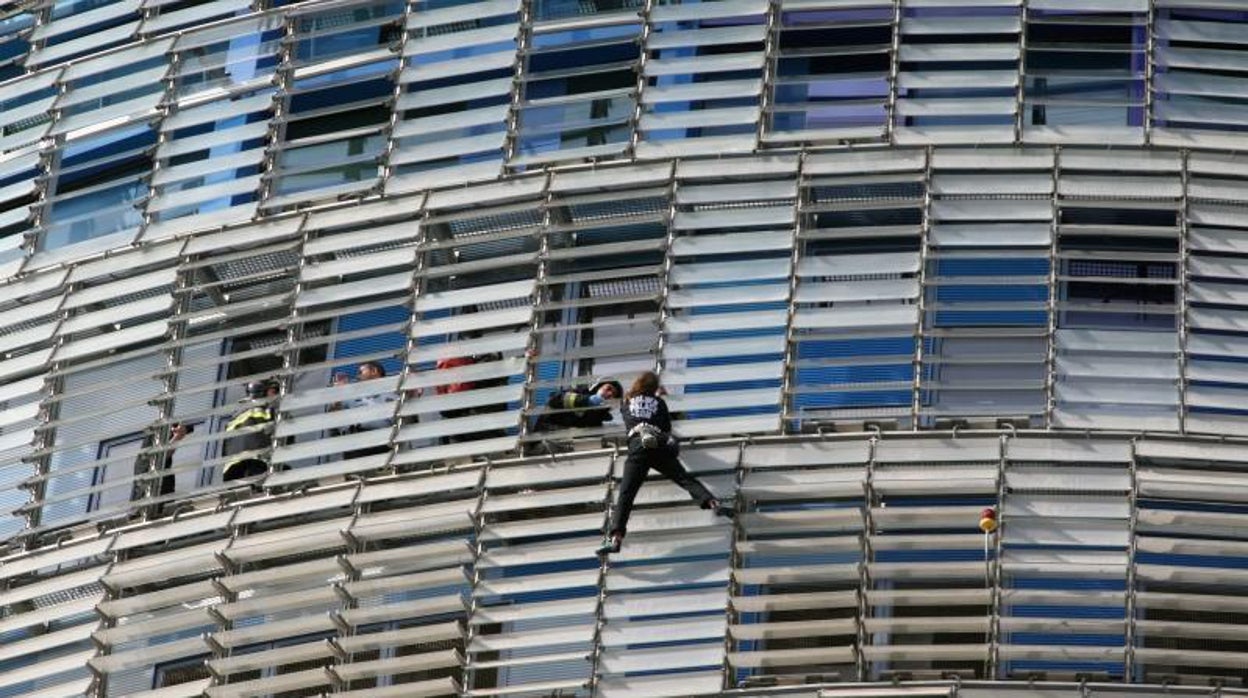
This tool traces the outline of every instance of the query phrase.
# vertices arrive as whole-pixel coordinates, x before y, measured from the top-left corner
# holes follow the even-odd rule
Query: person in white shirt
[[[338,409],[342,407],[349,409],[365,408],[397,401],[397,395],[392,391],[384,391],[378,393],[359,397],[348,401],[344,404],[336,403],[332,409]],[[379,363],[372,360],[360,364],[357,370],[357,382],[375,380],[386,376],[385,368]],[[351,433],[385,429],[389,429],[392,424],[392,417],[376,417],[350,426],[347,431]],[[371,455],[383,454],[390,450],[389,443],[345,452],[344,458],[349,459]],[[336,385],[346,384],[346,376],[338,373],[333,380]]]

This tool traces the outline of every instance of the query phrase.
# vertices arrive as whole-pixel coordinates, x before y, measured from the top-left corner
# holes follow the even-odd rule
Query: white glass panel
[[[524,280],[515,282],[451,291],[422,294],[416,301],[416,312],[423,312],[476,305],[528,297],[534,292],[536,285],[535,280]]]
[[[301,280],[308,282],[319,281],[369,271],[378,271],[397,266],[414,265],[416,254],[414,248],[396,250],[392,249],[381,252],[350,256],[318,263],[305,265],[300,273]]]
[[[658,32],[650,35],[647,45],[651,50],[727,44],[762,42],[766,35],[766,27],[760,24],[669,32]]]
[[[237,21],[219,24],[199,30],[186,32],[177,37],[176,50],[183,51],[213,44],[279,27],[285,17],[280,13],[272,13],[257,17],[251,17]]]
[[[303,291],[296,299],[295,305],[300,308],[322,304],[338,302],[374,295],[383,295],[412,289],[412,275],[408,272],[385,276],[346,283],[341,283]]]
[[[524,306],[515,308],[463,314],[431,320],[422,320],[414,325],[413,334],[420,336],[428,336],[457,333],[511,325],[526,324],[530,321],[533,311],[531,307]]]
[[[70,132],[80,129],[85,129],[123,117],[139,117],[153,115],[164,94],[159,92],[87,112],[62,118],[55,123],[52,130],[53,135],[68,134],[69,139],[76,136]]]
[[[129,13],[137,11],[143,0],[121,0],[102,7],[64,17],[36,28],[30,35],[32,40],[43,40],[57,36],[71,30],[103,23]]]
[[[774,311],[762,311],[669,317],[665,323],[666,330],[670,333],[679,333],[773,327],[783,327],[788,319],[788,313],[785,309]]]
[[[466,138],[438,140],[424,145],[403,145],[397,148],[390,161],[392,165],[400,165],[493,150],[497,150],[501,154],[506,137],[505,133],[500,131]]]
[[[675,265],[669,275],[669,283],[681,285],[685,284],[708,283],[775,278],[788,278],[790,261],[786,259],[775,259],[764,265],[757,262],[719,262]]]
[[[148,86],[160,82],[168,71],[167,66],[159,65],[155,67],[128,74],[123,77],[72,90],[61,97],[56,105],[57,109],[65,109],[89,101],[93,101],[116,94],[132,90],[139,87]]]
[[[65,361],[116,348],[129,344],[153,340],[163,336],[167,330],[167,320],[161,319],[140,325],[65,344],[56,353],[56,361]]]
[[[788,293],[787,285],[779,284],[762,286],[753,286],[725,289],[709,289],[675,290],[669,292],[667,303],[670,308],[685,308],[733,304],[749,304],[767,302],[781,302],[787,299]]]
[[[760,67],[764,57],[762,53],[734,53],[719,55],[708,55],[674,58],[661,58],[649,60],[644,67],[644,73],[648,76],[685,75],[756,69]]]
[[[699,100],[708,100],[753,97],[759,95],[762,85],[760,80],[726,80],[703,83],[696,83],[648,88],[642,94],[643,103],[650,104]]]
[[[227,155],[157,170],[151,181],[153,186],[162,186],[190,179],[198,179],[213,173],[244,168],[259,164],[264,158],[264,148],[254,148],[249,150]],[[204,184],[197,184],[197,189],[204,192]]]
[[[231,16],[249,11],[251,3],[247,0],[215,0],[210,2],[180,10],[165,10],[157,16],[146,19],[141,26],[141,33],[148,35],[162,33],[179,26],[193,26],[218,17]]]

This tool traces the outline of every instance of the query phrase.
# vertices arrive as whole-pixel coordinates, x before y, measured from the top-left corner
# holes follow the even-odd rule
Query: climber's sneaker
[[[622,543],[622,537],[613,534],[609,534],[604,537],[602,544],[596,549],[596,555],[603,557],[620,551]]]

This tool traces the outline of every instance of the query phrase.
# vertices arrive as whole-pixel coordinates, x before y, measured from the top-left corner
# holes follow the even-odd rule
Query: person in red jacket
[[[466,356],[439,359],[434,367],[438,370],[447,370],[476,364],[476,357]],[[476,386],[472,381],[462,381],[443,385],[435,386],[436,395],[444,395],[470,391]],[[456,408],[441,411],[440,414],[443,419],[455,419],[468,416],[472,413],[470,408]],[[443,442],[448,444],[453,443],[459,443],[466,440],[465,436],[459,433],[443,437]]]
[[[434,391],[439,395],[453,394],[483,388],[495,387],[507,384],[507,377],[477,381],[462,381],[436,386]],[[440,359],[435,364],[436,370],[448,370],[490,361],[499,361],[502,355],[494,353],[478,356],[465,356]],[[452,419],[507,410],[505,404],[493,404],[444,410],[439,413],[445,419]],[[458,443],[504,436],[506,431],[494,429],[463,434],[454,434],[444,437],[444,443]]]
[[[475,357],[467,356],[439,359],[436,363],[436,370],[446,370],[475,364],[477,361]],[[436,394],[440,395],[464,392],[473,389],[476,385],[472,382],[457,382],[444,385],[436,386],[435,390]],[[442,416],[448,416],[444,412]]]

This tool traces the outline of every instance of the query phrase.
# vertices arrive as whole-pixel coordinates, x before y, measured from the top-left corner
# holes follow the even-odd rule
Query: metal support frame
[[[517,21],[518,25],[516,40],[516,60],[514,61],[510,104],[506,120],[506,131],[502,150],[503,158],[500,169],[506,171],[508,162],[517,156],[519,136],[521,106],[524,100],[524,93],[527,59],[532,40],[533,28],[532,14],[534,0],[519,0],[519,4]]]
[[[892,38],[889,50],[888,94],[885,106],[884,142],[896,145],[896,131],[897,103],[899,95],[901,29],[903,10],[903,0],[893,0],[892,16]]]
[[[106,698],[108,694],[108,675],[99,672],[88,663],[87,667],[93,676],[92,684],[86,693],[93,698]],[[91,643],[96,647],[97,656],[108,656],[111,652],[112,646],[99,640],[97,636],[93,633],[90,639]],[[116,619],[107,616],[97,610],[98,621],[97,630],[117,627]],[[100,586],[104,593],[104,600],[115,600],[121,598],[121,594],[119,590],[101,582]],[[119,560],[124,553],[112,553],[113,562],[109,564],[109,569],[101,574],[101,579]]]
[[[1020,145],[1024,142],[1023,136],[1027,117],[1025,104],[1027,71],[1026,67],[1027,47],[1027,21],[1029,9],[1028,4],[1030,0],[1021,0],[1019,11],[1020,28],[1018,42],[1019,54],[1017,62],[1018,83],[1016,87],[1015,101],[1016,111],[1014,123],[1014,143]]]
[[[182,53],[175,51],[171,51],[168,68],[162,80],[165,84],[165,94],[161,104],[157,108],[158,113],[164,119],[177,111],[176,97],[176,80],[182,61]],[[169,133],[158,128],[156,145],[152,150],[152,162],[151,175],[148,181],[147,201],[153,201],[157,196],[157,187],[154,182],[158,179],[161,172],[164,168],[161,163],[161,159],[155,156],[161,146],[169,141]],[[143,218],[142,227],[145,229],[152,224],[154,215],[145,207],[141,214]],[[153,8],[147,8],[145,12],[151,13]]]
[[[58,421],[62,401],[50,399],[55,395],[63,394],[64,377],[60,375],[62,363],[51,363],[45,378],[39,416],[42,425],[36,427],[32,455],[22,459],[33,466],[33,477],[37,478],[37,482],[29,493],[29,509],[25,512],[27,533],[39,529],[42,523],[42,504],[47,487],[53,448],[55,444],[55,429],[43,426]],[[57,331],[53,341],[54,353],[66,343],[59,331],[69,317],[71,311],[64,308],[64,304],[73,290],[72,286],[65,291],[58,309]],[[36,541],[29,537],[26,544],[34,545]]]
[[[171,437],[173,425],[168,422],[175,416],[180,372],[187,330],[185,322],[176,320],[189,312],[194,272],[188,276],[184,270],[179,270],[175,282],[174,295],[175,301],[169,324],[170,343],[165,352],[165,371],[161,378],[163,385],[162,395],[156,400],[159,411],[158,418],[163,425],[158,432],[153,445],[163,448],[147,457],[149,479],[142,489],[149,499],[160,496],[158,484],[164,479],[155,473],[163,472],[164,461],[173,446]],[[146,515],[150,519],[156,512],[150,509]]]
[[[544,304],[549,303],[550,293],[547,283],[549,275],[550,230],[556,223],[554,196],[551,190],[552,176],[547,172],[543,186],[541,210],[542,216],[536,279],[534,292],[531,302],[532,311],[529,334],[526,346],[525,380],[521,400],[521,407],[518,411],[518,431],[517,448],[523,456],[525,449],[525,437],[529,432],[529,414],[539,406],[535,404],[537,373],[540,350],[538,346]]]
[[[397,107],[403,93],[403,86],[398,78],[403,69],[403,46],[408,38],[407,21],[414,11],[413,4],[414,0],[408,0],[404,5],[403,11],[397,20],[392,20],[391,24],[398,22],[400,40],[392,41],[390,47],[398,59],[399,65],[393,73],[394,85],[391,97],[392,108],[384,130],[385,138],[385,145],[378,162],[378,177],[376,187],[380,193],[393,174],[393,167],[390,163],[397,146],[394,132],[401,119],[401,114]]]
[[[876,435],[869,438],[867,461],[864,465],[865,470],[863,484],[864,495],[862,512],[863,520],[863,529],[861,540],[857,597],[857,635],[854,649],[858,681],[871,681],[871,668],[867,662],[865,649],[870,641],[866,628],[866,622],[873,610],[868,596],[872,588],[873,581],[870,574],[870,564],[874,556],[873,540],[874,530],[873,508],[877,500],[873,482],[877,446],[880,437]]]
[[[777,50],[782,23],[781,0],[768,0],[765,23],[766,27],[763,50],[762,87],[760,97],[759,117],[756,129],[756,141],[760,147],[765,141],[769,128],[769,119],[774,107],[774,88],[776,81],[778,59]],[[800,165],[799,167],[799,183],[800,181]]]
[[[588,685],[589,695],[593,696],[597,694],[600,678],[600,664],[603,651],[601,635],[606,624],[604,609],[607,597],[607,576],[610,570],[610,556],[604,556],[600,559],[594,616],[595,626],[591,640],[590,677]],[[610,521],[615,503],[614,469],[619,456],[619,448],[614,447],[609,459],[605,482],[603,517],[603,530],[605,536],[609,531]],[[552,454],[551,458],[554,462],[558,458]]]
[[[189,276],[184,269],[178,269],[173,291],[174,303],[170,314],[169,331],[169,348],[165,350],[166,358],[165,374],[161,377],[163,385],[162,395],[157,399],[160,422],[167,422],[174,414],[179,374],[186,334],[186,323],[178,320],[190,311],[190,294],[195,282],[193,271]],[[172,51],[168,69],[163,80],[165,84],[165,102],[157,108],[165,117],[175,110],[174,99],[178,70],[182,60],[181,53]],[[158,483],[163,479],[154,474],[162,470],[166,451],[159,451],[147,456],[148,472],[152,477],[138,489],[150,499],[159,495]],[[168,133],[157,130],[157,147],[153,150],[151,183],[155,180],[163,168],[159,159],[154,154],[168,139]],[[171,447],[171,424],[162,427],[152,445],[167,448]],[[145,211],[143,215],[143,228],[152,224],[152,213]],[[153,200],[156,196],[156,186],[149,183],[147,200]],[[150,517],[156,513],[150,509],[144,514]]]
[[[1153,144],[1153,126],[1155,102],[1152,87],[1156,71],[1154,56],[1157,44],[1155,25],[1157,9],[1155,1],[1150,1],[1148,5],[1145,28],[1146,36],[1146,43],[1144,55],[1145,69],[1143,88],[1144,103],[1142,125],[1144,143],[1147,147]],[[1186,174],[1186,158],[1184,158],[1184,171]]]
[[[1124,658],[1124,682],[1133,682],[1136,669],[1137,613],[1138,603],[1137,595],[1138,509],[1139,489],[1136,452],[1137,442],[1133,439],[1130,445],[1131,450],[1129,467],[1130,483],[1128,517],[1128,556],[1126,574],[1124,619],[1125,623],[1124,634],[1125,653]]]
[[[274,87],[273,114],[268,127],[268,146],[265,150],[260,169],[261,175],[259,180],[256,204],[258,212],[262,210],[265,202],[273,198],[275,189],[275,182],[278,176],[278,160],[286,141],[285,136],[288,119],[290,91],[294,68],[292,67],[294,46],[296,41],[295,20],[287,14],[283,19],[284,34],[278,52],[278,63],[274,73]]]
[[[39,147],[39,164],[42,171],[47,172],[48,176],[37,178],[36,191],[36,199],[29,208],[33,213],[22,246],[28,255],[27,260],[42,247],[43,234],[38,231],[47,225],[50,217],[52,192],[59,177],[61,155],[65,142],[65,134],[42,138]],[[66,84],[58,79],[56,83],[57,96],[48,113],[50,119],[53,123],[62,116],[56,106],[68,91]],[[50,24],[53,6],[49,4],[41,7],[34,13],[36,28]],[[46,44],[46,39],[35,42],[42,49]]]
[[[929,261],[929,242],[931,225],[932,195],[932,172],[933,146],[928,146],[925,150],[923,180],[924,187],[919,242],[919,260],[917,276],[918,291],[914,351],[912,370],[911,430],[919,430],[921,423],[921,412],[923,404],[925,345],[927,335],[925,331],[927,310],[926,293],[927,268]]]
[[[409,297],[410,310],[406,325],[406,352],[400,372],[398,390],[390,437],[391,452],[388,458],[392,463],[397,446],[396,439],[401,428],[400,417],[408,397],[408,390],[404,387],[411,374],[411,358],[419,345],[419,339],[416,335],[416,327],[419,321],[419,313],[416,308],[416,303],[423,294],[427,280],[425,273],[428,252],[425,249],[429,241],[428,224],[429,215],[427,208],[429,193],[422,195],[416,222],[419,227],[414,249],[415,258]]]
[[[658,281],[660,292],[658,303],[657,336],[654,352],[656,371],[661,375],[665,367],[664,354],[668,339],[666,321],[671,314],[668,305],[670,290],[669,278],[674,262],[672,254],[672,248],[676,236],[674,223],[677,212],[677,193],[678,189],[677,172],[679,168],[679,160],[673,163],[672,175],[668,187],[669,206],[665,223],[667,232],[663,249],[664,256],[663,265]]]
[[[1000,672],[1000,659],[1003,573],[1002,568],[1005,504],[1007,493],[1006,483],[1007,453],[1009,438],[1006,434],[1000,437],[1000,449],[998,462],[996,508],[998,527],[992,535],[992,549],[993,559],[990,566],[990,577],[986,580],[990,589],[990,604],[989,653],[985,678],[995,679]]]
[[[351,554],[364,552],[365,545],[350,533],[361,513],[362,508],[358,501],[359,494],[362,490],[362,485],[356,485],[356,500],[351,503],[352,511],[351,520],[341,532],[346,548],[346,553],[338,555],[336,561],[348,582],[361,580],[361,571],[350,563],[348,559]],[[349,637],[356,634],[352,627],[344,622],[341,615],[342,611],[358,608],[360,601],[347,591],[344,584],[338,583],[332,588],[341,601],[341,609],[331,614],[338,631],[338,637]],[[334,659],[338,662],[346,662],[350,660],[350,655],[342,651],[337,637],[330,641],[330,646],[334,653]],[[333,671],[333,663],[327,667],[336,691],[345,690],[347,687],[337,673]]]
[[[1059,186],[1062,149],[1057,145],[1053,150],[1054,162],[1051,172],[1051,202],[1050,227],[1049,270],[1047,284],[1047,320],[1046,335],[1044,427],[1048,429],[1053,427],[1056,402],[1056,334],[1060,310],[1058,295],[1060,291],[1058,276],[1060,262],[1059,255]]]
[[[295,370],[298,365],[299,346],[303,337],[304,324],[300,320],[300,313],[294,302],[303,289],[302,272],[307,266],[307,256],[304,251],[310,238],[310,231],[306,229],[306,220],[297,247],[299,255],[294,287],[290,297],[290,312],[291,320],[286,328],[286,346],[281,354],[282,365],[278,379],[279,387],[279,396],[289,394],[292,390]],[[268,470],[270,475],[275,472],[271,454],[277,448],[277,431],[285,419],[285,412],[280,410],[280,396],[278,404],[269,403],[275,410],[271,431],[272,437],[270,442]]]
[[[1190,201],[1189,196],[1190,174],[1190,150],[1184,149],[1181,153],[1181,168],[1180,172],[1182,192],[1179,204],[1178,219],[1179,224],[1176,299],[1176,311],[1178,346],[1177,360],[1178,364],[1178,433],[1187,433],[1189,373],[1188,359],[1189,333],[1188,315],[1190,274],[1189,268],[1190,256]]]
[[[729,551],[729,570],[742,569],[744,557],[740,551],[739,544],[743,537],[743,528],[740,523],[740,515],[743,511],[745,504],[740,495],[746,468],[745,453],[750,443],[748,437],[739,443],[737,453],[737,461],[734,468],[734,508],[738,515],[731,520],[732,534]],[[726,592],[728,599],[725,610],[726,615],[725,634],[723,642],[724,658],[722,666],[723,676],[722,688],[727,689],[735,688],[733,670],[728,658],[732,650],[734,640],[731,627],[740,620],[740,615],[735,609],[732,600],[740,590],[741,586],[738,582],[735,574],[730,574]]]
[[[792,408],[794,388],[796,381],[798,353],[794,322],[797,311],[796,301],[799,282],[798,265],[802,258],[801,250],[803,245],[802,236],[805,228],[803,211],[805,202],[804,169],[807,153],[804,148],[799,154],[796,175],[796,188],[794,200],[794,226],[788,284],[788,302],[785,331],[784,367],[780,389],[779,428],[781,433],[788,433],[790,421],[801,419]]]
[[[463,634],[464,660],[461,675],[461,692],[466,693],[471,691],[475,674],[475,669],[468,648],[477,632],[471,621],[479,606],[475,592],[481,581],[481,571],[477,563],[484,553],[484,544],[481,539],[485,524],[484,506],[488,496],[487,484],[488,476],[493,464],[488,462],[480,468],[480,476],[477,487],[479,491],[475,509],[471,517],[473,522],[473,553],[472,576],[469,583],[467,606],[465,613],[468,621]]]
[[[237,566],[226,556],[219,552],[215,556],[222,569],[221,575],[211,580],[211,585],[221,598],[221,604],[236,602],[239,594],[230,591],[220,580],[220,577],[226,577],[237,573]],[[216,622],[219,631],[227,631],[233,629],[233,622],[220,613],[213,607],[209,611],[209,616]],[[212,648],[213,658],[223,659],[231,656],[232,650],[224,647],[217,643],[210,637],[207,644]],[[239,527],[231,525],[228,541],[222,550],[227,550],[238,539]],[[214,674],[212,684],[215,686],[228,684],[228,680]]]
[[[629,157],[635,157],[637,147],[641,140],[640,121],[644,114],[644,103],[642,98],[645,93],[647,86],[646,68],[649,62],[649,52],[647,48],[653,29],[651,14],[656,0],[644,0],[640,10],[641,32],[638,42],[639,50],[639,57],[636,64],[635,97],[631,118],[629,138],[625,147],[625,155]]]

